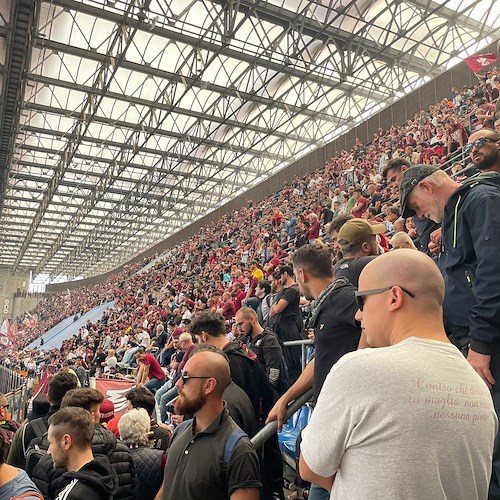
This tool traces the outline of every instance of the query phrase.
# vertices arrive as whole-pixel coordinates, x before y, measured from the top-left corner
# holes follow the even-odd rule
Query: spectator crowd
[[[472,88],[452,89],[449,97],[388,130],[378,129],[369,145],[357,140],[352,149],[339,151],[320,170],[293,180],[272,196],[249,204],[199,229],[196,235],[164,253],[126,267],[100,284],[48,296],[17,321],[16,349],[2,355],[2,364],[36,377],[48,369],[53,373],[46,397],[33,402],[33,411],[20,430],[3,415],[3,459],[0,470],[12,482],[19,467],[18,479],[9,496],[41,493],[44,498],[75,499],[90,493],[102,498],[232,498],[236,499],[283,498],[283,465],[276,433],[256,450],[250,440],[266,423],[276,419],[281,430],[288,404],[312,389],[314,412],[303,434],[299,464],[301,479],[311,484],[308,498],[362,498],[500,498],[500,443],[495,439],[500,395],[494,380],[500,376],[500,292],[495,253],[500,242],[500,116],[498,112],[500,73],[493,67]],[[43,350],[44,334],[61,320],[77,316],[115,299],[98,321],[86,323],[57,349]],[[127,412],[116,416],[112,403],[90,386],[90,377],[128,378],[136,384],[127,394]],[[284,344],[309,338],[314,346],[313,358],[302,371],[300,346]],[[440,455],[447,446],[457,462],[452,468]],[[38,348],[26,348],[34,340]]]

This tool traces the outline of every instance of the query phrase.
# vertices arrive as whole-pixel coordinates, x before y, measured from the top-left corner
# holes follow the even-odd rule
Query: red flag
[[[465,62],[474,73],[478,73],[485,67],[497,61],[497,55],[494,53],[489,53],[487,54],[477,55],[465,58]]]
[[[127,405],[126,394],[131,388],[135,386],[135,382],[128,380],[104,379],[97,378],[95,381],[95,388],[104,395],[105,399],[109,399],[113,402],[115,409],[115,415],[120,415],[125,412]]]

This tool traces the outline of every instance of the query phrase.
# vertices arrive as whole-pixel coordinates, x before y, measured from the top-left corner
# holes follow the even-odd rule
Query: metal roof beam
[[[18,0],[11,3],[10,22],[9,31],[7,38],[2,93],[0,101],[0,217],[2,212],[3,198],[8,178],[15,140],[15,133],[19,121],[20,109],[24,94],[24,84],[25,73],[29,64],[31,51],[30,42],[35,15],[40,5],[40,0]]]
[[[142,126],[141,130],[149,134],[177,139],[179,141],[188,141],[197,144],[226,150],[235,151],[242,154],[248,154],[254,156],[261,155],[277,161],[283,161],[288,159],[282,156],[270,154],[263,150],[256,150],[246,147],[237,145],[233,143],[220,142],[194,136],[188,133],[183,133],[165,130],[148,126]],[[28,110],[33,110],[42,113],[50,113],[56,115],[75,119],[83,122],[84,120],[82,113],[38,104],[26,103],[24,108]],[[96,114],[92,118],[92,123],[98,123],[133,130],[137,129],[137,125],[129,122],[102,117]],[[145,151],[145,148],[140,149]],[[200,159],[197,161],[204,161]]]
[[[183,31],[179,31],[156,25],[152,27],[140,21],[135,21],[129,18],[125,20],[125,24],[150,32],[158,36],[193,47],[215,53],[253,65],[258,65],[281,74],[312,82],[322,86],[326,86],[363,97],[380,99],[388,97],[380,94],[367,91],[359,86],[354,87],[339,80],[335,80],[316,74],[311,71],[304,71],[287,63],[278,63],[269,58],[263,58],[255,53],[248,53],[232,48],[228,45],[221,46],[221,44],[212,42],[206,39],[190,35]],[[87,5],[71,0],[52,0],[52,3],[68,9],[86,13],[118,24],[123,23],[123,16],[114,12]],[[266,1],[266,11],[271,5]],[[227,0],[223,0],[225,5]]]
[[[216,167],[220,170],[227,169],[238,171],[242,169],[246,172],[257,174],[262,173],[258,170],[227,163],[222,164],[219,162],[188,155],[181,155],[174,153],[170,153],[160,152],[156,149],[141,147],[141,152],[157,156],[158,157],[171,159],[180,162],[184,161],[193,164],[204,164]],[[134,151],[133,146],[119,142],[85,136],[81,138],[82,142],[86,142],[101,146],[106,146],[114,148],[118,150],[123,149]],[[73,139],[65,133],[60,131],[53,131],[28,125],[24,125],[21,130],[42,135],[51,135],[58,138],[65,139]],[[112,160],[101,157],[86,155],[76,152],[73,157],[90,161],[106,163],[110,165],[114,163],[119,167],[123,164],[118,160]],[[20,145],[19,148],[29,150],[37,150],[60,156],[62,151],[48,148],[38,148],[35,146],[30,146]],[[130,162],[126,162],[126,166],[151,171],[156,168],[143,165]],[[189,177],[189,173],[172,170],[172,175],[179,175]]]
[[[179,106],[165,104],[160,102],[151,101],[137,97],[133,97],[118,93],[112,92],[108,92],[105,96],[120,101],[135,104],[150,108],[190,117],[214,122],[220,124],[252,131],[256,133],[268,135],[282,139],[288,140],[292,140],[309,144],[315,144],[316,142],[303,137],[288,133],[281,132],[227,118],[179,107]],[[85,85],[69,82],[31,73],[28,77],[31,81],[48,85],[73,90],[77,90],[89,94],[96,92],[90,87]],[[376,99],[376,96],[371,97]]]
[[[284,110],[293,114],[300,114],[313,119],[322,119],[326,121],[331,121],[333,117],[325,113],[312,111],[305,108],[246,92],[203,81],[197,78],[185,76],[133,62],[125,60],[119,65],[125,69],[143,74],[155,76],[173,82],[180,83],[189,87],[193,87],[200,88],[226,96],[234,97],[245,102],[249,101],[258,103],[266,106],[271,109],[275,108]],[[75,56],[84,59],[89,59],[103,64],[106,59],[106,55],[95,52],[90,52],[83,49],[51,40],[36,37],[34,41],[34,47],[42,49],[48,49],[53,51]]]
[[[371,59],[377,59],[389,64],[409,68],[422,75],[428,74],[432,68],[431,64],[426,60],[407,54],[392,47],[383,46],[374,41],[332,26],[325,26],[311,16],[291,11],[270,2],[256,2],[252,0],[239,0],[236,4],[238,11],[246,15],[257,17],[273,24],[281,26],[286,30],[293,26],[300,26],[300,33],[326,42],[333,41],[340,45],[344,45],[347,50],[349,46],[360,47],[368,54]],[[227,0],[211,0],[218,4],[225,5]],[[348,6],[343,6],[344,11],[348,10]],[[349,2],[351,6],[356,2]],[[335,7],[329,9],[335,11]]]

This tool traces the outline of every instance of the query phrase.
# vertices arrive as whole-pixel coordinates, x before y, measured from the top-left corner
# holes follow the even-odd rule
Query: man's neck
[[[193,415],[196,417],[196,423],[194,433],[197,434],[204,431],[223,410],[224,409],[224,405],[222,400],[217,399],[216,401],[211,402],[207,400],[206,404],[197,412]]]
[[[254,338],[261,334],[264,330],[260,324],[255,324],[253,327],[251,334],[251,337]]]
[[[322,279],[314,280],[314,281],[310,283],[310,290],[314,300],[316,300],[324,289],[328,287],[334,280],[335,282],[335,278],[330,278]]]
[[[78,471],[84,466],[93,460],[94,458],[91,447],[89,448],[77,453],[73,453],[70,457],[67,466],[68,471]]]
[[[210,337],[210,344],[222,350],[227,344],[228,340],[226,336],[221,336],[219,337]]]
[[[394,345],[412,337],[428,340],[450,343],[443,326],[442,319],[429,316],[426,318],[407,318],[394,327],[390,334],[390,345]]]

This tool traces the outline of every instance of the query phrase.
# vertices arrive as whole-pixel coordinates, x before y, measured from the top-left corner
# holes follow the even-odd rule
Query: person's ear
[[[72,443],[72,438],[70,434],[64,434],[61,439],[61,446],[64,450],[68,450],[71,447]]]
[[[421,190],[424,191],[429,192],[427,193],[432,194],[434,190],[434,185],[428,181],[424,180],[421,180],[418,185]]]

